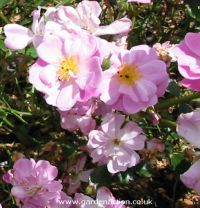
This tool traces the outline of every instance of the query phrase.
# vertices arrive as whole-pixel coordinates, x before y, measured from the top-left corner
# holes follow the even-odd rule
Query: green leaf
[[[103,166],[102,166],[95,168],[91,175],[91,181],[94,183],[102,184],[107,185],[111,182],[111,176],[107,169],[107,166],[105,165]]]
[[[144,164],[135,172],[139,175],[145,177],[151,177],[153,175],[152,172],[151,168],[149,164]]]
[[[189,113],[193,111],[191,110],[193,110],[191,106],[185,103],[180,103],[179,108],[179,114],[184,113]]]
[[[120,183],[124,185],[127,185],[132,178],[129,173],[125,172],[127,173],[122,173],[124,172],[117,174],[117,177]]]
[[[176,82],[175,81],[171,81],[168,86],[167,91],[168,89],[169,93],[177,97],[180,96],[180,88]]]
[[[35,48],[33,47],[29,48],[28,47],[28,51],[27,49],[26,54],[32,57],[33,58],[37,58],[37,54]]]
[[[0,0],[0,8],[2,8],[6,6],[10,1],[11,0]]]
[[[174,152],[174,153],[170,155],[171,163],[173,170],[176,170],[178,166],[179,164],[180,166],[180,164],[184,158],[184,154],[181,152]]]
[[[0,50],[4,51],[5,53],[7,49],[8,48],[6,48],[3,40],[1,38],[0,41]]]
[[[74,0],[61,0],[61,3],[67,5],[72,5],[74,2]]]
[[[188,2],[189,6],[187,8],[188,13],[190,16],[198,21],[200,21],[200,2],[196,0],[191,0]]]

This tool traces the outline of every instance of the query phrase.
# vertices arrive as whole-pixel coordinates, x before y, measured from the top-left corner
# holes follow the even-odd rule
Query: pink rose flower
[[[52,207],[56,204],[58,199],[60,199],[61,195],[62,186],[60,181],[54,180],[57,176],[58,172],[56,167],[51,165],[48,161],[41,160],[36,163],[33,159],[27,160],[29,159],[20,159],[15,162],[12,170],[10,170],[3,176],[3,180],[8,183],[12,184],[13,186],[11,190],[11,194],[15,197],[16,201],[21,202],[24,208],[26,207],[37,208]]]
[[[146,138],[142,133],[142,129],[135,123],[131,121],[127,123],[122,127],[123,123],[125,122],[125,118],[123,115],[115,114],[106,114],[103,119],[103,121],[101,125],[101,129],[97,130],[94,130],[89,133],[89,140],[87,145],[91,152],[91,156],[94,162],[98,162],[102,163],[107,164],[108,171],[114,174],[121,171],[126,171],[130,167],[135,166],[139,162],[140,156],[134,151],[143,149]]]
[[[79,202],[79,206],[78,204],[77,208],[125,208],[125,206],[122,201],[116,200],[114,196],[112,194],[109,189],[105,187],[102,187],[98,189],[97,192],[96,200],[90,197],[80,193],[76,193],[75,196],[74,200],[78,200],[76,201]]]
[[[198,148],[200,148],[200,109],[197,109],[199,110],[190,113],[182,114],[178,117],[177,124],[177,133],[184,138],[193,145]]]
[[[103,81],[101,91],[101,95],[100,99],[113,108],[117,110],[122,111],[128,114],[132,114],[151,106],[155,105],[158,101],[158,97],[162,96],[164,93],[168,84],[168,75],[166,71],[166,65],[163,61],[159,60],[157,55],[155,49],[151,48],[146,45],[142,45],[134,47],[129,51],[125,51],[121,52],[118,56],[113,55],[111,58],[112,64],[111,68],[103,72]]]
[[[101,72],[102,72],[98,55],[98,51],[96,47],[96,43],[92,36],[84,34],[70,34],[66,34],[64,38],[62,38],[55,36],[51,36],[48,38],[37,47],[37,52],[40,59],[31,67],[29,74],[29,80],[36,88],[38,90],[44,93],[45,95],[46,102],[51,105],[58,107],[59,110],[64,111],[70,110],[78,101],[85,102],[94,96],[99,96],[99,87],[101,80]]]
[[[40,17],[40,9],[32,12],[33,19],[32,28],[30,29],[25,27],[18,24],[9,24],[5,25],[4,30],[4,32],[6,36],[5,43],[6,47],[7,47],[13,50],[19,50],[25,48],[28,44],[33,43],[34,47],[37,47],[42,41],[44,37],[45,36],[49,36],[50,34],[57,33],[61,30],[61,26],[55,22],[54,22],[52,18],[52,13],[56,12],[56,8],[48,8],[43,17]],[[48,20],[47,22],[45,21]]]
[[[97,36],[104,35],[124,34],[128,33],[131,27],[132,23],[130,19],[124,17],[124,18],[115,21],[109,25],[107,26],[100,26],[100,21],[99,17],[102,11],[101,7],[97,1],[90,1],[84,0],[78,4],[77,8],[75,10],[73,7],[69,6],[64,6],[58,7],[57,13],[59,19],[62,23],[69,31],[79,31],[83,29],[84,30]]]
[[[92,169],[86,170],[84,170],[84,168],[87,158],[86,156],[80,156],[82,157],[78,158],[77,164],[74,165],[69,167],[67,170],[68,176],[64,179],[64,183],[67,183],[68,185],[67,193],[70,195],[76,193],[78,188],[80,187],[82,181],[83,182],[87,182],[89,181],[89,177],[92,171]]]
[[[200,43],[199,45],[200,39],[200,33],[192,33],[190,32],[186,34],[185,39],[172,50],[172,51],[174,55],[177,59],[178,65],[178,69],[180,73],[184,78],[182,81],[183,86],[187,88],[190,88],[197,91],[200,91]]]
[[[200,182],[199,184],[200,178],[200,160],[197,161],[184,173],[180,175],[180,178],[183,183],[189,188],[194,189],[199,195],[200,193]]]
[[[71,110],[67,111],[59,111],[61,118],[61,127],[70,131],[75,131],[80,129],[81,132],[85,135],[87,135],[90,131],[95,129],[96,125],[96,123],[95,119],[92,118],[92,114],[95,110],[97,107],[97,103],[96,101],[91,99],[92,100],[90,100],[86,102],[77,102],[73,108]]]

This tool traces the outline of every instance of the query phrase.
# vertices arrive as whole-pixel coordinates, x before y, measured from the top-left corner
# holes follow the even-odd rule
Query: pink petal
[[[41,71],[47,64],[40,59],[39,59],[30,67],[29,72],[29,82],[39,91],[44,93],[46,92],[45,87],[43,82],[42,84],[40,77],[39,79],[39,75]]]
[[[126,18],[122,18],[122,19],[117,20],[110,24],[111,25],[105,26],[101,26],[95,31],[95,35],[99,36],[104,35],[108,35],[121,34],[128,33],[132,25],[132,23],[130,19]]]
[[[42,69],[39,74],[39,77],[42,83],[50,88],[55,85],[57,76],[56,73],[57,69],[54,66],[48,65]]]
[[[121,84],[119,90],[120,93],[126,95],[131,98],[134,102],[138,102],[139,100],[139,96],[137,94],[136,89],[135,91],[134,87],[125,85],[126,84]]]
[[[183,81],[181,82],[184,87],[192,89],[197,91],[200,92],[200,79],[193,80],[187,79],[183,79]]]
[[[52,35],[45,39],[44,43],[43,41],[37,48],[37,51],[38,55],[40,58],[48,63],[59,63],[64,58],[62,50],[63,44],[61,40],[57,37]]]
[[[33,174],[32,171],[34,171],[35,165],[36,164],[34,160],[32,159],[28,160],[30,159],[20,159],[16,161],[13,167],[14,171],[15,169],[15,175],[16,173],[17,177],[23,177],[21,178],[25,177],[24,178],[28,177]]]
[[[117,137],[121,139],[120,140],[124,141],[124,142],[131,139],[132,140],[141,133],[142,133],[142,130],[136,123],[132,122],[128,122],[123,128],[119,130]]]
[[[200,148],[200,127],[199,129],[200,123],[200,111],[195,111],[197,112],[186,113],[188,114],[182,114],[178,117],[177,124],[177,131],[179,135],[183,137],[189,142],[193,145],[198,148]]]
[[[89,140],[87,146],[90,148],[94,148],[94,149],[102,145],[103,145],[103,144],[107,139],[104,135],[102,131],[94,130],[90,132],[88,136],[89,138]]]
[[[160,80],[161,78],[163,81],[163,76],[166,79],[168,79],[168,75],[166,69],[166,65],[163,61],[157,60],[152,60],[154,61],[150,61],[150,62],[140,66],[140,73],[142,73],[143,77],[146,79],[155,83],[158,83]]]
[[[82,58],[82,64],[87,58],[91,58],[97,51],[97,46],[95,38],[93,38],[93,36],[86,34],[82,33],[84,34],[79,34],[71,36],[70,36],[64,40],[66,40],[64,44],[64,49],[66,56],[71,56],[77,58],[81,61]],[[81,54],[80,52],[81,50]]]
[[[200,50],[199,52],[200,44],[200,33],[192,33],[190,32],[186,34],[185,38],[185,42],[188,48],[198,56],[200,57]]]
[[[80,117],[77,121],[79,127],[81,131],[84,135],[86,135],[91,131],[95,129],[96,125],[96,124],[95,120],[91,117],[85,116],[81,116],[83,117]]]
[[[126,118],[122,115],[118,114],[113,114],[110,113],[106,114],[103,118],[103,120],[101,126],[102,129],[107,136],[111,138],[116,138],[117,135],[125,119]]]
[[[130,52],[130,56],[134,57],[135,62],[134,62],[136,66],[141,66],[154,60],[157,60],[158,58],[157,54],[155,49],[150,47],[146,45],[138,45],[140,46],[135,46],[131,48],[129,54]]]
[[[130,162],[128,167],[132,167],[137,165],[138,164],[140,160],[140,157],[134,150],[131,155]]]
[[[151,95],[156,94],[157,89],[154,83],[144,79],[140,80],[136,83],[134,87],[137,92],[138,96],[139,95],[142,102],[148,102],[148,101],[151,96]]]
[[[55,179],[57,177],[58,171],[56,167],[51,165],[48,161],[43,160],[39,160],[36,165],[35,167],[38,172],[42,178],[47,178],[45,179],[51,180]]]
[[[71,82],[67,83],[66,83],[61,86],[61,90],[58,96],[57,101],[57,107],[60,109],[58,110],[65,111],[70,110],[75,104],[78,100],[79,96],[79,90],[78,86],[74,83],[69,83]]]
[[[98,2],[96,1],[89,1],[85,0],[78,4],[77,9],[78,12],[80,16],[84,16],[87,15],[85,16],[89,15],[87,14],[94,15],[97,17],[100,15],[102,10]]]
[[[114,200],[114,198],[112,194],[109,189],[105,187],[102,187],[98,189],[97,192],[97,197],[96,198],[101,201],[105,201],[110,202],[113,200]]]
[[[200,177],[199,171],[200,167],[200,160],[199,160],[195,162],[186,172],[181,175],[180,176],[181,181],[187,186],[187,187],[195,189],[199,194],[200,192],[200,185],[199,181]]]
[[[104,74],[102,78],[103,79],[102,86],[102,90],[100,99],[106,103],[107,105],[111,105],[115,103],[118,99],[120,95],[120,92],[119,94],[118,90],[120,86],[117,80],[118,79],[112,78],[110,79],[112,80],[106,79],[108,80],[104,80]]]
[[[143,109],[145,108],[143,103],[140,102],[136,103],[132,101],[133,100],[128,97],[130,96],[123,96],[123,99],[122,99],[124,110],[129,114],[131,114],[136,113],[142,109]]]
[[[7,24],[4,28],[5,36],[6,34],[5,44],[7,47],[13,50],[19,50],[24,48],[32,41],[33,35],[32,31],[31,31],[27,28],[17,24]]]
[[[27,197],[27,193],[25,189],[23,187],[19,186],[14,186],[11,190],[11,194],[18,199],[21,199],[19,200],[26,198]]]
[[[74,7],[68,6],[60,6],[59,8],[58,6],[57,13],[59,18],[66,23],[72,21],[72,22],[77,24],[78,26],[80,23],[80,18],[76,10],[77,9],[72,8]]]
[[[131,148],[135,150],[139,150],[144,149],[146,139],[147,139],[144,135],[140,135],[138,136],[131,140],[131,139],[125,141],[125,145],[123,145],[127,148]]]

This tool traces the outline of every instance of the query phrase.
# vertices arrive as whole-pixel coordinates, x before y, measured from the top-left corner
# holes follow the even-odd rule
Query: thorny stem
[[[156,110],[160,110],[169,108],[171,106],[176,105],[180,103],[189,101],[195,99],[200,98],[200,93],[194,93],[194,94],[183,96],[176,98],[171,98],[167,100],[162,102],[156,106],[155,107]]]
[[[170,127],[172,129],[176,129],[176,122],[175,122],[168,120],[164,119],[160,119],[159,124],[160,122],[161,127],[162,126]]]
[[[3,14],[4,13],[0,11],[0,19],[6,23],[7,23],[8,25],[9,21],[5,15]]]

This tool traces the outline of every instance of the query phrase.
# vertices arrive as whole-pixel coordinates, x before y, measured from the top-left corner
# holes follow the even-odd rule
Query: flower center
[[[31,187],[29,187],[27,195],[31,197],[35,196],[38,192],[42,190],[42,186],[38,184],[36,185],[35,185]]]
[[[120,139],[117,138],[113,140],[113,144],[116,146],[119,146],[121,143]]]
[[[69,79],[72,75],[76,75],[78,71],[78,66],[77,59],[73,57],[69,57],[69,58],[64,59],[61,63],[57,73],[59,80],[64,81]]]
[[[137,66],[132,66],[125,64],[123,64],[121,70],[117,72],[118,76],[120,82],[127,85],[131,85],[135,84],[137,80],[139,80],[142,76]]]

